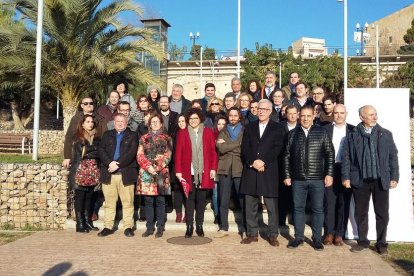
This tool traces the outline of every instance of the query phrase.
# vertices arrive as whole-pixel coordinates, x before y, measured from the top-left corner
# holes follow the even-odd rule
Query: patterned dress
[[[142,136],[139,141],[139,145],[137,153],[137,161],[140,167],[139,172],[137,189],[136,193],[143,195],[167,195],[171,194],[170,178],[168,166],[171,159],[172,151],[172,139],[167,134],[162,132],[157,134],[155,134],[151,132]],[[157,175],[153,175],[147,171],[152,166],[157,173]]]

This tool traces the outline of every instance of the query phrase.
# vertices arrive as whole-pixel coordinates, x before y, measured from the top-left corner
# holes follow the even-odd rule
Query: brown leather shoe
[[[343,240],[341,236],[335,235],[334,244],[336,246],[343,246],[344,244]]]
[[[253,242],[258,242],[258,236],[248,236],[242,240],[241,243],[242,244],[249,244]]]
[[[276,237],[270,237],[269,236],[268,241],[271,246],[278,247],[279,245],[279,243]]]
[[[331,234],[327,234],[323,242],[324,245],[331,245],[333,244],[334,236]]]

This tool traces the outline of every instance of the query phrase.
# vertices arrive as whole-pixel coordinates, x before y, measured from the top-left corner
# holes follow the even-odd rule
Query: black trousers
[[[204,215],[206,203],[206,198],[209,190],[205,189],[201,189],[197,188],[193,185],[192,190],[189,194],[189,195],[186,201],[185,211],[186,219],[186,224],[189,225],[193,225],[194,221],[194,211],[196,211],[196,225],[202,225],[204,221]]]
[[[92,199],[94,191],[94,187],[83,187],[75,190],[75,205],[74,203],[75,212],[84,214],[85,212],[86,211],[87,211],[89,215],[92,208]]]
[[[280,181],[279,186],[279,196],[278,200],[279,216],[279,225],[286,225],[287,214],[291,214],[293,217],[293,203],[292,190],[291,186],[287,186],[283,184],[283,181]]]
[[[166,213],[165,206],[165,195],[149,196],[146,195],[142,197],[144,197],[145,205],[146,227],[146,228],[150,230],[154,230],[155,229],[154,224],[154,212],[156,216],[157,229],[158,228],[164,228],[165,222],[165,217]]]
[[[334,180],[333,185],[329,187],[325,187],[324,198],[325,227],[325,235],[328,234],[337,235],[343,237],[345,232],[349,216],[349,209],[350,201],[352,193],[351,189],[348,189],[342,186],[341,169],[341,164],[336,162],[334,169]]]
[[[260,198],[260,196],[245,195],[246,220],[247,232],[246,230],[248,236],[258,236],[259,232],[258,219],[258,205]],[[278,223],[279,221],[278,202],[278,198],[273,198],[263,197],[267,208],[268,214],[268,237],[277,237],[279,233]]]
[[[358,242],[361,245],[369,245],[369,241],[367,237],[368,231],[368,219],[369,203],[371,195],[372,195],[374,209],[376,221],[377,245],[386,244],[386,240],[387,228],[389,220],[389,190],[384,190],[380,181],[381,180],[366,181],[358,188],[352,188],[352,192],[355,200],[355,218],[358,230],[359,239]]]
[[[182,213],[182,208],[183,204],[185,209],[186,205],[186,200],[183,189],[181,185],[177,179],[178,183],[173,183],[173,193],[174,199],[173,197],[174,204],[174,208],[177,214],[178,213]]]

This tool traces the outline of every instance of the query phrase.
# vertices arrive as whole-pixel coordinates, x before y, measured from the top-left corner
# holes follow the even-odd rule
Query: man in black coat
[[[242,240],[242,244],[247,244],[258,241],[258,234],[259,230],[258,223],[258,205],[260,196],[263,196],[268,212],[268,241],[273,246],[278,246],[279,244],[277,237],[279,233],[278,226],[279,221],[278,214],[278,197],[279,175],[279,155],[283,147],[284,128],[280,124],[270,120],[270,116],[272,109],[272,105],[269,100],[265,99],[259,101],[258,114],[259,121],[251,122],[244,132],[241,146],[243,162],[243,169],[241,189],[241,194],[245,194],[245,201],[247,234],[246,238]]]
[[[288,244],[288,248],[292,249],[304,244],[305,212],[307,194],[309,193],[311,202],[312,212],[312,236],[314,249],[319,251],[324,249],[322,242],[322,230],[324,219],[324,188],[331,186],[333,182],[334,164],[334,150],[331,139],[329,138],[326,130],[322,127],[317,125],[313,125],[314,117],[313,106],[304,106],[300,111],[299,117],[300,125],[288,133],[288,137],[285,146],[283,158],[284,185],[292,186],[292,191],[294,207],[294,219],[295,239]]]
[[[358,230],[358,246],[351,251],[358,252],[368,250],[370,242],[367,237],[368,231],[368,220],[369,202],[372,194],[373,200],[373,204],[376,216],[376,225],[377,237],[376,250],[379,254],[384,255],[388,254],[386,239],[387,229],[389,218],[389,189],[397,186],[399,179],[399,173],[398,152],[391,132],[377,124],[377,114],[376,110],[373,106],[367,105],[359,108],[359,114],[361,121],[347,136],[344,145],[344,151],[342,163],[342,177],[343,185],[347,188],[352,188],[355,204],[355,219]]]
[[[102,189],[105,200],[105,210],[104,229],[97,235],[101,237],[107,236],[113,233],[112,229],[114,222],[116,211],[116,204],[119,196],[122,203],[122,208],[124,232],[125,236],[130,237],[134,235],[132,228],[134,224],[133,216],[134,212],[134,204],[135,184],[137,180],[137,175],[138,165],[136,161],[136,156],[139,138],[136,132],[131,131],[127,126],[127,117],[122,114],[117,114],[114,118],[114,125],[115,129],[106,131],[102,137],[99,147],[99,155],[101,162],[101,173]]]
[[[324,245],[331,245],[342,246],[349,215],[349,208],[351,195],[351,191],[342,186],[341,169],[343,150],[343,145],[347,135],[353,130],[354,126],[346,123],[347,112],[346,107],[342,104],[336,104],[333,110],[333,123],[324,126],[328,133],[328,135],[332,141],[335,151],[334,180],[332,186],[325,188],[325,202],[324,206],[325,214],[325,232]]]

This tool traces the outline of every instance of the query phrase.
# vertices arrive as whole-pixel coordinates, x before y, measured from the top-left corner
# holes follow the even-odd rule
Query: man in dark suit
[[[270,120],[270,116],[272,109],[272,105],[269,100],[265,99],[259,101],[258,114],[258,121],[250,123],[243,134],[242,147],[243,169],[241,189],[241,193],[245,195],[246,220],[247,232],[246,238],[242,240],[241,244],[249,244],[252,242],[257,242],[259,230],[258,223],[258,207],[260,196],[263,196],[268,212],[268,242],[273,246],[278,246],[279,244],[277,237],[279,233],[278,224],[278,197],[279,175],[279,155],[283,146],[284,129],[280,124]]]
[[[277,77],[276,79],[276,74],[272,71],[267,71],[265,77],[265,84],[262,88],[260,92],[255,94],[255,99],[256,101],[260,101],[262,99],[268,99],[272,101],[271,96],[273,92],[277,89],[276,83]]]
[[[346,136],[355,126],[346,123],[347,112],[346,107],[342,104],[336,104],[333,110],[333,123],[324,126],[328,133],[328,135],[332,141],[335,151],[335,155],[334,176],[333,185],[329,187],[325,187],[325,199],[324,203],[325,223],[325,232],[324,245],[330,245],[343,246],[343,235],[345,234],[349,213],[349,208],[351,195],[351,191],[342,186],[341,170],[343,145]]]
[[[99,155],[101,162],[101,173],[102,189],[105,200],[105,210],[104,229],[97,235],[101,237],[107,236],[113,233],[113,227],[116,211],[116,204],[119,196],[122,203],[123,224],[125,236],[130,237],[134,236],[132,229],[134,225],[133,215],[134,213],[134,204],[135,184],[137,180],[137,175],[138,165],[136,161],[136,156],[139,138],[136,132],[131,131],[127,126],[127,117],[122,114],[117,114],[114,118],[114,129],[106,131],[102,137],[99,147]]]

